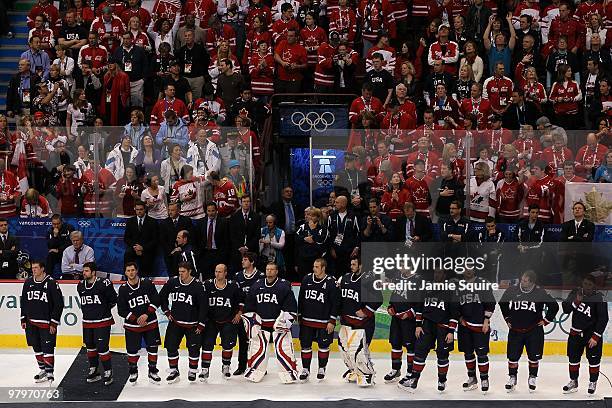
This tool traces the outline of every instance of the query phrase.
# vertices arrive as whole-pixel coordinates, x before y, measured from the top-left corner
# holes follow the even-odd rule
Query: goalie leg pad
[[[297,368],[297,364],[293,347],[293,341],[290,331],[278,331],[273,333],[276,357],[279,363],[279,377],[283,383],[291,383],[296,382],[298,377]]]
[[[245,373],[245,378],[253,382],[260,382],[265,375],[267,369],[268,357],[267,348],[268,350],[269,339],[268,334],[262,330],[258,320],[258,316],[254,313],[253,316],[243,316],[243,321],[248,339],[248,348],[247,369]]]
[[[352,356],[350,352],[350,344],[354,341],[353,336],[353,330],[348,326],[342,325],[339,331],[338,337],[339,341],[339,350],[345,364],[350,371],[354,372],[356,369],[356,363]]]

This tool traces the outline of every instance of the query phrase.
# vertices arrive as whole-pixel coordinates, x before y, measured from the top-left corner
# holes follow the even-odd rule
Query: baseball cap
[[[234,159],[229,161],[229,167],[230,169],[234,167],[240,167],[240,164],[238,160]]]

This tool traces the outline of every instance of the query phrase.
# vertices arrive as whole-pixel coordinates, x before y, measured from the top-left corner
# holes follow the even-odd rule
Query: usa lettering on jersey
[[[260,303],[271,303],[278,304],[278,300],[276,294],[272,293],[261,293],[256,295],[257,302]]]
[[[518,311],[523,310],[527,310],[536,313],[537,311],[536,312],[535,302],[527,301],[509,301],[509,309]]]
[[[186,293],[180,292],[173,292],[169,294],[169,299],[172,303],[176,302],[189,304],[189,305],[193,306],[193,300],[192,295]]]
[[[144,294],[145,295],[140,295],[131,299],[128,300],[128,304],[131,310],[139,306],[146,305],[150,303],[151,303],[149,298],[148,295]]]

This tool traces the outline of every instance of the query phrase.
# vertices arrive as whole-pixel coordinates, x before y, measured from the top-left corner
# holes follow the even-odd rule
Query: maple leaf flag
[[[22,139],[19,139],[16,144],[15,149],[11,163],[12,166],[17,167],[17,171],[16,173],[19,184],[19,189],[22,194],[25,194],[29,187],[27,176],[26,158],[25,143]]]

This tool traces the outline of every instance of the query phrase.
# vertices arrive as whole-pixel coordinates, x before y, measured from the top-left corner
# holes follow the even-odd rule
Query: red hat
[[[43,119],[45,118],[45,114],[41,111],[36,111],[34,115],[34,119]]]

